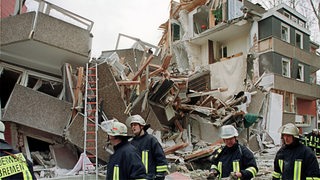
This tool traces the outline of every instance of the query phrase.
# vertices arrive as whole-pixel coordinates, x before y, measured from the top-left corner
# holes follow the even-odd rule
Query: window
[[[178,24],[174,23],[172,23],[172,29],[173,39],[172,37],[173,41],[181,40],[180,39],[180,26]]]
[[[287,17],[288,18],[290,18],[290,14],[288,12],[284,11],[283,10],[283,15]]]
[[[304,22],[301,20],[299,20],[299,25],[303,27],[305,27],[305,22]]]
[[[282,24],[281,25],[281,39],[286,42],[290,43],[290,31],[288,30],[290,30],[288,25]]]
[[[296,30],[295,37],[295,45],[300,48],[303,49],[303,34],[301,32],[297,31]]]
[[[298,23],[298,19],[294,16],[291,16],[291,20],[296,23]]]
[[[296,79],[302,81],[304,81],[304,66],[302,64],[298,64],[297,77]]]
[[[282,61],[282,75],[286,77],[290,77],[290,60],[285,58],[283,58]]]
[[[227,57],[227,47],[226,46],[222,46],[221,49],[221,56],[222,58]]]

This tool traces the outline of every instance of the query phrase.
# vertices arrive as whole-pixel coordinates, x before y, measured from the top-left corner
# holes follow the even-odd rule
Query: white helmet
[[[5,126],[3,122],[1,120],[0,122],[0,139],[4,140],[5,138],[4,139]]]
[[[295,137],[299,137],[299,130],[294,124],[290,123],[289,123],[287,124],[286,124],[281,127],[280,127],[279,131],[281,134],[285,134],[292,135]]]
[[[129,117],[128,117],[126,121],[128,125],[129,124],[128,126],[131,126],[132,123],[137,123],[143,126],[147,125],[146,124],[145,120],[139,115],[133,115]]]
[[[113,119],[113,120],[104,121],[101,123],[101,127],[103,131],[105,131],[108,135],[115,136],[128,136],[127,133],[127,129],[126,125],[120,122],[119,123],[117,119]]]
[[[233,137],[237,137],[238,136],[238,132],[234,126],[230,125],[225,125],[221,127],[220,137],[224,139],[228,139]]]

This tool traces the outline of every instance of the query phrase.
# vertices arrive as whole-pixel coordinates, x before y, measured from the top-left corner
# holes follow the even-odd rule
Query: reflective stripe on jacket
[[[296,139],[295,139],[294,143],[290,145],[286,145],[281,148],[277,153],[274,162],[274,171],[272,175],[273,179],[284,179],[296,180],[317,179],[320,177],[320,173],[318,161],[317,161],[316,157],[310,148],[302,144]]]
[[[230,148],[226,146],[224,146],[219,154],[213,159],[211,169],[215,169],[220,173],[219,178],[219,179],[224,178],[229,176],[231,172],[241,172],[242,174],[242,178],[245,179],[250,179],[256,176],[258,169],[255,159],[252,152],[247,148],[237,143],[232,147]]]

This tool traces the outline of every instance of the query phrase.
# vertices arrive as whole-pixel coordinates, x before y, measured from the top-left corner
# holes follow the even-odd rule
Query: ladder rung
[[[96,125],[94,124],[89,124],[88,122],[87,126],[94,127]]]
[[[93,119],[96,117],[94,116],[89,116],[86,118]]]
[[[87,95],[87,98],[95,98],[96,97],[95,93],[94,95]]]
[[[89,77],[95,77],[97,75],[95,74],[88,74]]]
[[[87,69],[92,70],[96,70],[96,67],[90,67]]]
[[[95,142],[95,139],[87,139],[87,142]]]
[[[88,90],[96,90],[98,88],[88,88]]]
[[[94,134],[96,132],[94,131],[88,131],[87,134]]]
[[[96,109],[90,109],[92,110],[87,110],[87,112],[96,112]]]
[[[97,82],[95,81],[90,81],[87,83],[91,84],[95,84]]]
[[[91,105],[98,104],[96,102],[88,102],[86,103]]]
[[[97,157],[95,155],[88,155],[86,156],[90,158]],[[95,163],[94,162],[94,164],[95,164]]]
[[[95,147],[89,147],[85,148],[88,150],[95,150]]]

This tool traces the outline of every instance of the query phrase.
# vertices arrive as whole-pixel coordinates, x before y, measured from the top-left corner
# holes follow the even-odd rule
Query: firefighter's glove
[[[155,180],[164,180],[165,178],[165,173],[157,173],[155,177]]]
[[[207,178],[208,180],[212,180],[216,179],[219,174],[219,172],[218,171],[214,169],[215,170],[211,170]]]
[[[238,178],[236,174],[236,172],[231,172],[229,178],[231,180],[237,180]]]

